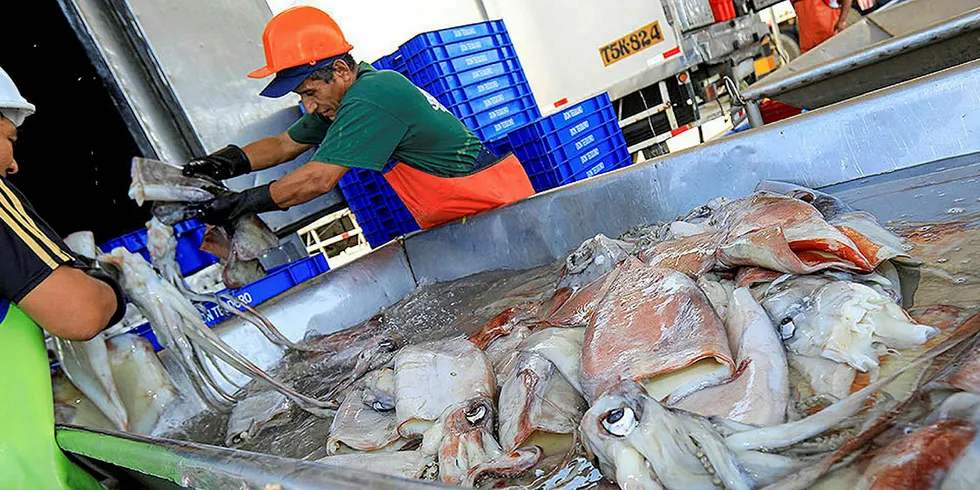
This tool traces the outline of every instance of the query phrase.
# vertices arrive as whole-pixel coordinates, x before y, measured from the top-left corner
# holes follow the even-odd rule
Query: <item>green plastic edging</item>
[[[56,441],[64,451],[77,454],[171,481],[180,484],[179,471],[181,458],[168,450],[146,443],[93,432],[58,428],[56,432]]]

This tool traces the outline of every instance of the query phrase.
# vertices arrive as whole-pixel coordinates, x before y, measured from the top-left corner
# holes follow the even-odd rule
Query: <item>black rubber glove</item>
[[[204,157],[191,161],[183,167],[183,175],[188,176],[206,176],[220,181],[251,172],[251,165],[247,155],[239,146],[229,145],[224,148],[214,152]]]
[[[81,270],[91,277],[101,281],[110,286],[113,291],[116,298],[116,309],[105,328],[112,326],[122,321],[126,310],[123,292],[118,282],[111,276],[100,268],[97,262],[82,256],[77,256],[73,267]]]
[[[198,219],[206,223],[214,225],[232,225],[241,217],[252,213],[256,214],[271,211],[282,210],[272,199],[270,191],[270,184],[268,184],[218,198],[195,205],[194,209],[198,211]]]

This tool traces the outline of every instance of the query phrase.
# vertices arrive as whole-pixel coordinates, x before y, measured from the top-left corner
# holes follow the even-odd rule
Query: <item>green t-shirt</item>
[[[320,145],[310,160],[320,162],[381,171],[391,157],[426,173],[447,177],[465,175],[471,172],[483,145],[478,138],[438,101],[397,72],[385,70],[379,72],[366,63],[360,63],[358,77],[342,99],[333,122],[318,114],[307,114],[289,128],[288,135],[298,143]]]

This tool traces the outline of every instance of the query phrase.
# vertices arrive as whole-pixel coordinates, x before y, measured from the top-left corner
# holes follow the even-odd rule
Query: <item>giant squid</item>
[[[594,400],[608,388],[624,378],[642,381],[657,399],[679,399],[699,389],[727,381],[736,370],[724,326],[710,303],[696,283],[684,274],[670,269],[648,266],[635,259],[628,259],[609,275],[616,275],[615,280],[599,303],[586,330],[582,353],[582,384],[587,399]]]
[[[182,277],[176,256],[177,241],[174,235],[173,227],[162,222],[154,216],[147,224],[147,248],[153,265],[165,280],[169,282],[190,300],[200,302],[212,302],[222,306],[228,312],[243,319],[257,327],[262,334],[271,342],[280,346],[300,350],[317,350],[312,347],[296,343],[281,333],[267,317],[249,305],[236,301],[227,294],[202,294],[192,291]],[[269,248],[269,243],[253,246],[253,253],[260,249],[264,250]],[[241,218],[250,222],[259,220],[254,216]],[[240,311],[239,306],[246,310]]]
[[[798,186],[776,182],[764,182],[752,195],[731,201],[720,201],[710,206],[699,208],[686,217],[654,230],[645,241],[646,245],[639,257],[650,265],[672,268],[696,278],[713,269],[755,266],[785,273],[804,274],[830,269],[868,273],[888,259],[910,264],[917,263],[903,251],[901,240],[878,223],[870,214],[854,210],[831,196]]]
[[[690,395],[672,406],[703,415],[718,415],[737,422],[762,426],[773,425],[785,422],[790,399],[788,367],[784,348],[767,314],[752,296],[747,288],[739,288],[734,291],[725,319],[725,323],[730,345],[734,351],[740,372],[728,383],[706,388]]]
[[[123,248],[117,248],[108,254],[100,255],[98,259],[103,268],[115,276],[126,294],[145,314],[162,345],[175,356],[177,362],[184,370],[201,399],[211,407],[220,410],[228,410],[238,400],[223,387],[219,377],[234,386],[215,359],[219,359],[235,370],[252,378],[268,384],[288,397],[300,407],[316,415],[326,415],[336,408],[335,404],[314,399],[296,391],[269,375],[224,341],[204,324],[197,309],[179,291],[174,285],[162,279],[141,256],[132,254]]]
[[[760,292],[762,304],[777,324],[787,349],[797,357],[795,361],[807,371],[820,369],[817,363],[808,362],[805,358],[821,358],[846,364],[861,372],[869,372],[875,377],[879,369],[878,359],[888,348],[897,349],[922,345],[938,332],[937,328],[915,323],[892,298],[875,289],[856,282],[843,280],[828,274],[801,276],[788,276],[774,282]],[[808,373],[810,378],[820,378],[818,374]]]
[[[902,374],[901,370],[871,384],[818,412],[800,420],[764,427],[739,423],[719,417],[705,417],[663,405],[638,383],[627,379],[611,387],[594,402],[582,421],[580,429],[590,453],[596,457],[603,472],[625,489],[660,488],[712,488],[746,489],[766,486],[810,467],[818,468],[825,457],[819,451],[813,454],[813,448],[798,452],[794,449],[809,441],[821,445],[814,437],[841,427],[844,422],[864,411],[868,398]],[[944,343],[905,367],[911,369],[932,361],[935,357],[956,345],[959,340]]]
[[[583,328],[546,328],[535,332],[523,341],[516,350],[518,354],[509,374],[505,377],[500,391],[498,404],[500,414],[499,429],[500,441],[505,450],[513,450],[520,447],[537,446],[548,456],[565,453],[571,446],[574,432],[587,406],[581,394],[579,375]]]
[[[328,455],[333,455],[356,451],[396,451],[402,448],[407,441],[398,434],[398,421],[395,411],[395,388],[394,369],[385,367],[368,373],[355,383],[341,404],[330,428],[326,449]]]
[[[135,157],[132,162],[129,196],[141,206],[145,201],[153,202],[153,215],[158,221],[170,226],[195,217],[198,212],[194,204],[233,193],[220,183],[208,178],[184,176],[180,168],[159,161]],[[241,287],[266,275],[257,259],[266,251],[279,244],[278,239],[258,217],[253,214],[240,217],[228,230],[218,227],[209,227],[201,248],[224,260],[225,265],[222,275],[225,285],[230,288]]]
[[[148,341],[132,334],[125,334],[109,338],[104,330],[88,341],[71,341],[54,337],[55,353],[61,363],[61,368],[72,383],[120,430],[149,435],[162,413],[177,396],[176,390]],[[86,260],[95,260],[99,253],[92,233],[87,231],[72,233],[64,240],[74,253]]]
[[[541,458],[541,450],[534,446],[511,451],[504,451],[494,437],[495,411],[492,399],[482,396],[454,403],[445,408],[439,416],[423,434],[421,446],[417,450],[388,453],[358,453],[330,456],[317,461],[326,464],[354,468],[412,478],[438,480],[442,483],[472,487],[485,477],[498,476],[515,476],[533,468]]]
[[[417,438],[434,423],[448,406],[479,396],[491,398],[496,394],[495,380],[492,369],[484,353],[472,342],[466,339],[454,339],[404,347],[394,356],[394,380],[395,410],[397,417],[399,434],[407,439]]]

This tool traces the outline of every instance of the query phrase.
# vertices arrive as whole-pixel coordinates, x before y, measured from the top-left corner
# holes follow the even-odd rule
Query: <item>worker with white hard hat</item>
[[[350,167],[381,171],[423,229],[515,202],[535,193],[524,168],[513,154],[497,156],[437,100],[397,72],[375,69],[366,63],[356,63],[350,53],[352,48],[337,24],[327,13],[305,5],[286,10],[271,19],[262,35],[267,65],[248,75],[253,78],[275,77],[260,95],[279,98],[292,92],[298,94],[308,113],[283,133],[256,141],[242,148],[232,145],[185,165],[185,174],[225,179],[283,163],[316,146],[310,162],[273,183],[210,201],[200,206],[202,220],[217,224],[232,222],[242,215],[284,209],[313,199],[332,190]]]
[[[71,462],[61,451],[55,442],[53,398],[49,363],[42,328],[51,334],[68,340],[87,340],[121,319],[124,309],[120,290],[114,281],[92,264],[76,258],[49,225],[39,217],[30,203],[6,178],[19,170],[12,150],[19,127],[36,108],[24,99],[6,72],[0,69],[0,249],[4,256],[0,264],[0,358],[4,363],[4,374],[0,378],[0,487],[7,489],[102,489],[99,483],[88,473]]]

